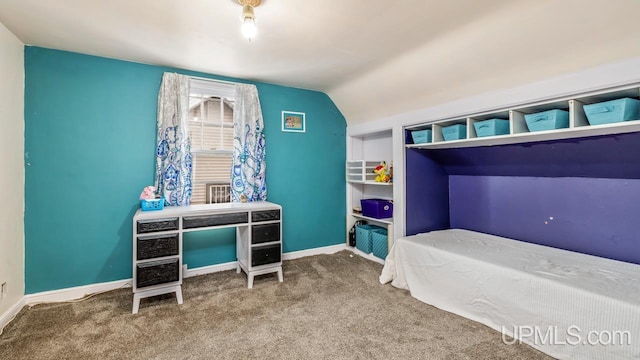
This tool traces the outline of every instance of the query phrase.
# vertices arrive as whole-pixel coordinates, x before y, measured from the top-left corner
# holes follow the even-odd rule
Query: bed
[[[390,282],[393,286],[410,291],[411,295],[421,301],[484,324],[502,333],[504,342],[522,341],[554,357],[564,359],[640,359],[640,265],[632,264],[461,229],[452,229],[419,234],[398,239],[391,248],[380,277],[380,282],[384,284]]]

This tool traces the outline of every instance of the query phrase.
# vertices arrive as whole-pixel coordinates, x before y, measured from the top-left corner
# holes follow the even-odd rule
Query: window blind
[[[192,86],[190,97],[189,135],[191,140],[191,150],[193,158],[192,191],[192,204],[206,203],[206,184],[214,182],[230,182],[231,174],[233,135],[233,99],[222,96],[212,96],[208,93],[204,94],[195,92]]]

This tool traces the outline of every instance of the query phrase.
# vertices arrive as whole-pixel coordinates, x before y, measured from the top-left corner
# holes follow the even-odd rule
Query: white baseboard
[[[339,245],[335,245],[311,249],[284,253],[281,260],[291,260],[304,257],[322,254],[332,254],[346,249],[346,244],[341,244]],[[184,278],[208,274],[222,271],[233,270],[237,268],[237,260],[232,262],[201,267],[190,269],[186,269],[183,273]]]
[[[49,291],[26,295],[6,312],[0,318],[0,329],[4,328],[15,316],[21,310],[23,306],[44,303],[70,301],[80,299],[86,296],[94,294],[132,286],[132,279],[125,279],[115,281],[88,285]],[[344,244],[335,245],[305,250],[283,253],[283,260],[291,260],[313,255],[326,254],[332,254],[342,250],[349,249],[368,259],[384,263],[382,260],[377,258],[372,255],[367,255],[356,249],[352,249]],[[182,273],[184,278],[229,270],[236,269],[237,261],[190,269]]]
[[[23,307],[25,304],[25,297],[22,297],[18,302],[8,309],[5,313],[0,316],[0,333],[5,326],[11,322],[20,311]]]
[[[25,295],[24,305],[33,305],[41,303],[60,302],[76,300],[92,294],[104,292],[132,286],[132,279],[124,279],[115,281],[88,285],[62,289],[42,292],[33,294]]]
[[[291,260],[304,257],[322,254],[332,254],[346,249],[347,248],[346,244],[338,244],[340,245],[335,245],[316,248],[305,250],[290,252],[283,254],[283,260]]]
[[[226,263],[200,267],[192,269],[187,269],[187,272],[183,271],[183,278],[185,278],[202,275],[218,272],[236,269],[237,265],[237,261],[236,261]]]

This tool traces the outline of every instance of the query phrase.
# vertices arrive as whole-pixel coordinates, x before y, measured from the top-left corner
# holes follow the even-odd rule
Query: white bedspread
[[[442,309],[482,323],[506,334],[519,336],[522,341],[554,357],[565,359],[640,359],[640,265],[636,265],[465,230],[454,229],[421,234],[398,239],[390,251],[380,277],[380,283],[392,282],[393,286],[409,290],[413,297]]]

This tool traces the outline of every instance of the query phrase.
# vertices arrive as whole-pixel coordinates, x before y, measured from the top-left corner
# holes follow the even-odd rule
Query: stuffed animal
[[[389,182],[390,180],[390,176],[389,176],[387,167],[386,162],[383,161],[381,164],[376,167],[373,171],[377,176],[374,180],[377,182]]]
[[[146,187],[145,187],[140,195],[140,200],[150,200],[155,199],[155,190],[156,190],[154,186],[148,186]]]

